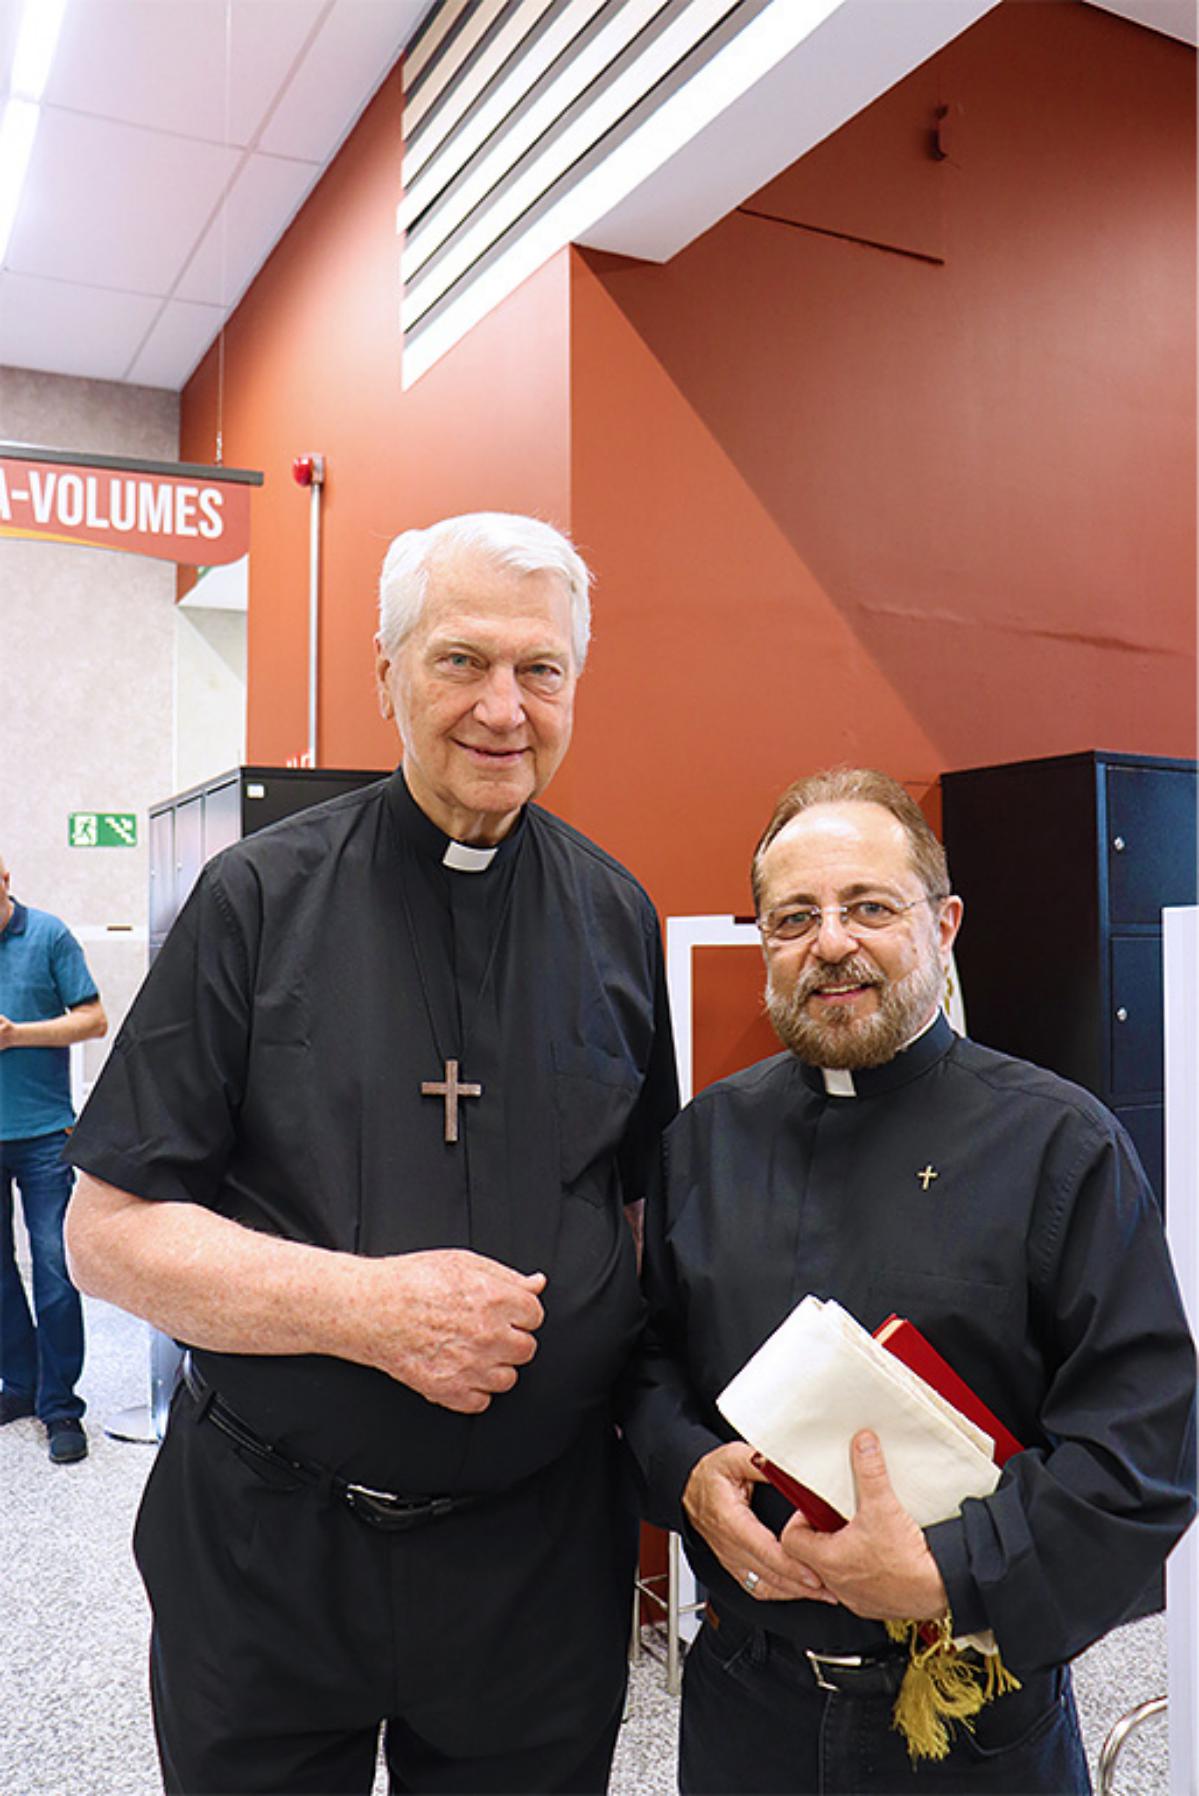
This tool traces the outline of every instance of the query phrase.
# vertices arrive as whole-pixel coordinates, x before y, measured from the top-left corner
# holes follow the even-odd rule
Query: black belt
[[[773,1656],[794,1662],[809,1673],[818,1687],[827,1691],[849,1696],[893,1695],[897,1692],[909,1661],[908,1648],[900,1642],[873,1653],[826,1653],[802,1646],[786,1637],[762,1628],[756,1628],[726,1611],[718,1613],[710,1601],[705,1611],[708,1622],[721,1634],[750,1642],[751,1657],[754,1646],[758,1646],[763,1658]]]
[[[295,1458],[260,1437],[219,1396],[196,1369],[189,1352],[183,1359],[182,1381],[199,1408],[198,1420],[207,1420],[245,1452],[285,1470],[309,1484],[327,1486],[360,1520],[385,1531],[406,1531],[470,1508],[482,1501],[481,1495],[407,1496],[352,1483],[313,1462]]]

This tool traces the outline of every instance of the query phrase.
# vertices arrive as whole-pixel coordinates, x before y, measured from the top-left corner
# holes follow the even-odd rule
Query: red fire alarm
[[[325,472],[325,457],[320,454],[308,454],[295,457],[292,463],[292,475],[297,484],[303,487],[321,486],[324,482]]]

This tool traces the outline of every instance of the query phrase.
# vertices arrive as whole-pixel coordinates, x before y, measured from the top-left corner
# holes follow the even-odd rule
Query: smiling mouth
[[[844,1003],[875,989],[874,982],[860,982],[848,985],[816,987],[809,993],[809,997],[832,1003]]]
[[[465,742],[457,742],[457,746],[472,756],[485,763],[496,764],[506,764],[518,761],[528,750],[523,747],[493,749]]]

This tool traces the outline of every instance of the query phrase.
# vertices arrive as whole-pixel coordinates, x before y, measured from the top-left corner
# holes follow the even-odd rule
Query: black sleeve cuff
[[[960,1516],[932,1525],[924,1530],[925,1540],[936,1562],[946,1589],[955,1635],[983,1632],[991,1626],[980,1591],[969,1564],[964,1523]]]

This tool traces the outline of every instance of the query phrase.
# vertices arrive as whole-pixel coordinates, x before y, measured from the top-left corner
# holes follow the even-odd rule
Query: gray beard
[[[778,995],[768,975],[765,1003],[770,1020],[783,1045],[808,1065],[850,1070],[879,1066],[889,1061],[925,1025],[943,996],[946,975],[935,952],[928,953],[902,979],[889,983],[868,960],[853,958],[836,966],[818,961],[808,968],[789,997]],[[832,1011],[825,1018],[813,1018],[803,1008],[810,993],[825,983],[840,983],[847,979],[873,984],[880,999],[872,1016],[856,1019],[843,1012]]]

